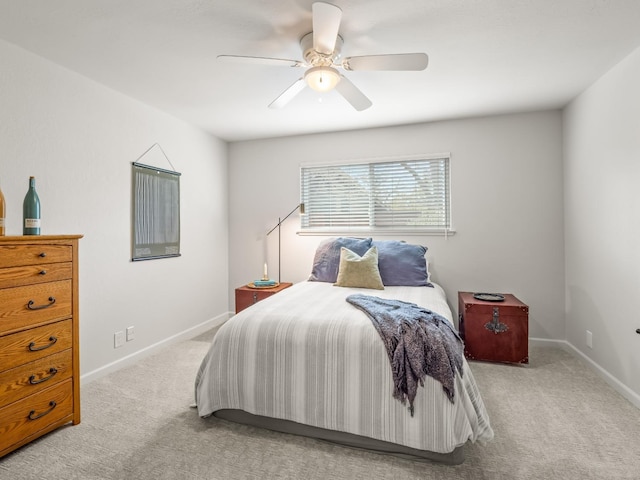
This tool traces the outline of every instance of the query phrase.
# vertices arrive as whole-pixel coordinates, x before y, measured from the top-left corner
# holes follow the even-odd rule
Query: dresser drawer
[[[72,311],[72,280],[57,281],[20,287],[0,289],[0,334],[21,330],[45,322],[64,318],[70,316]]]
[[[73,395],[72,380],[69,379],[28,397],[8,405],[0,409],[0,452],[13,445],[26,439],[53,424],[71,416],[73,409]]]
[[[71,377],[72,375],[72,352],[70,348],[64,351],[6,371],[0,374],[0,404],[7,405],[27,396],[31,395],[56,384]]]
[[[17,266],[32,265],[38,265],[52,263],[71,262],[73,253],[72,246],[68,245],[50,245],[44,244],[42,245],[4,245],[0,246],[0,268]]]
[[[20,365],[35,361],[44,357],[66,350],[72,346],[72,320],[69,319],[9,335],[0,337],[0,372],[11,369]]]
[[[64,263],[59,263],[39,265],[33,265],[3,268],[0,268],[0,288],[4,288],[48,282],[72,278],[72,262],[66,262]]]

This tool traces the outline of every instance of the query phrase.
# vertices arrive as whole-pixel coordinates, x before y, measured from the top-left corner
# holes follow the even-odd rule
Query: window
[[[381,231],[433,233],[446,233],[451,227],[449,154],[435,157],[410,157],[376,162],[302,166],[301,171],[301,200],[305,208],[305,214],[301,218],[302,233],[325,232]]]

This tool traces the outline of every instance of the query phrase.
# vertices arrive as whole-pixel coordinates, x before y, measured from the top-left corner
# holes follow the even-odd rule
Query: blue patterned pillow
[[[344,247],[361,256],[365,254],[372,245],[372,238],[361,239],[348,237],[340,237],[324,240],[318,245],[313,262],[312,272],[308,281],[314,281],[335,283],[337,279],[339,267],[341,248]]]
[[[425,255],[427,250],[424,246],[409,244],[402,241],[392,240],[386,241],[373,241],[372,245],[378,247],[378,264],[380,275],[385,286],[433,286],[428,280],[428,275]]]

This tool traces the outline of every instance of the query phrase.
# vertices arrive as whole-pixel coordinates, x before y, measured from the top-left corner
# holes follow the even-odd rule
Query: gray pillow
[[[349,237],[340,237],[324,240],[318,246],[314,258],[312,272],[309,278],[310,281],[315,281],[335,283],[337,279],[340,259],[341,248],[344,247],[361,256],[368,251],[372,244],[372,238],[361,239]]]
[[[378,264],[380,275],[385,286],[433,286],[428,280],[428,275],[425,255],[427,250],[424,246],[409,244],[402,241],[392,240],[386,241],[373,241],[372,245],[378,247]]]

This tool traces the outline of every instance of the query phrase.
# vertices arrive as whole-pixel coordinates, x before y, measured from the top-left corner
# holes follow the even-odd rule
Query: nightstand
[[[254,304],[289,287],[292,286],[292,283],[286,282],[282,282],[278,285],[270,288],[252,288],[246,285],[241,287],[236,288],[235,293],[236,314]]]
[[[458,292],[459,331],[465,345],[465,355],[467,359],[509,363],[528,364],[528,317],[529,307],[511,294],[503,294],[504,301],[485,301],[474,298],[474,294],[470,292]]]

